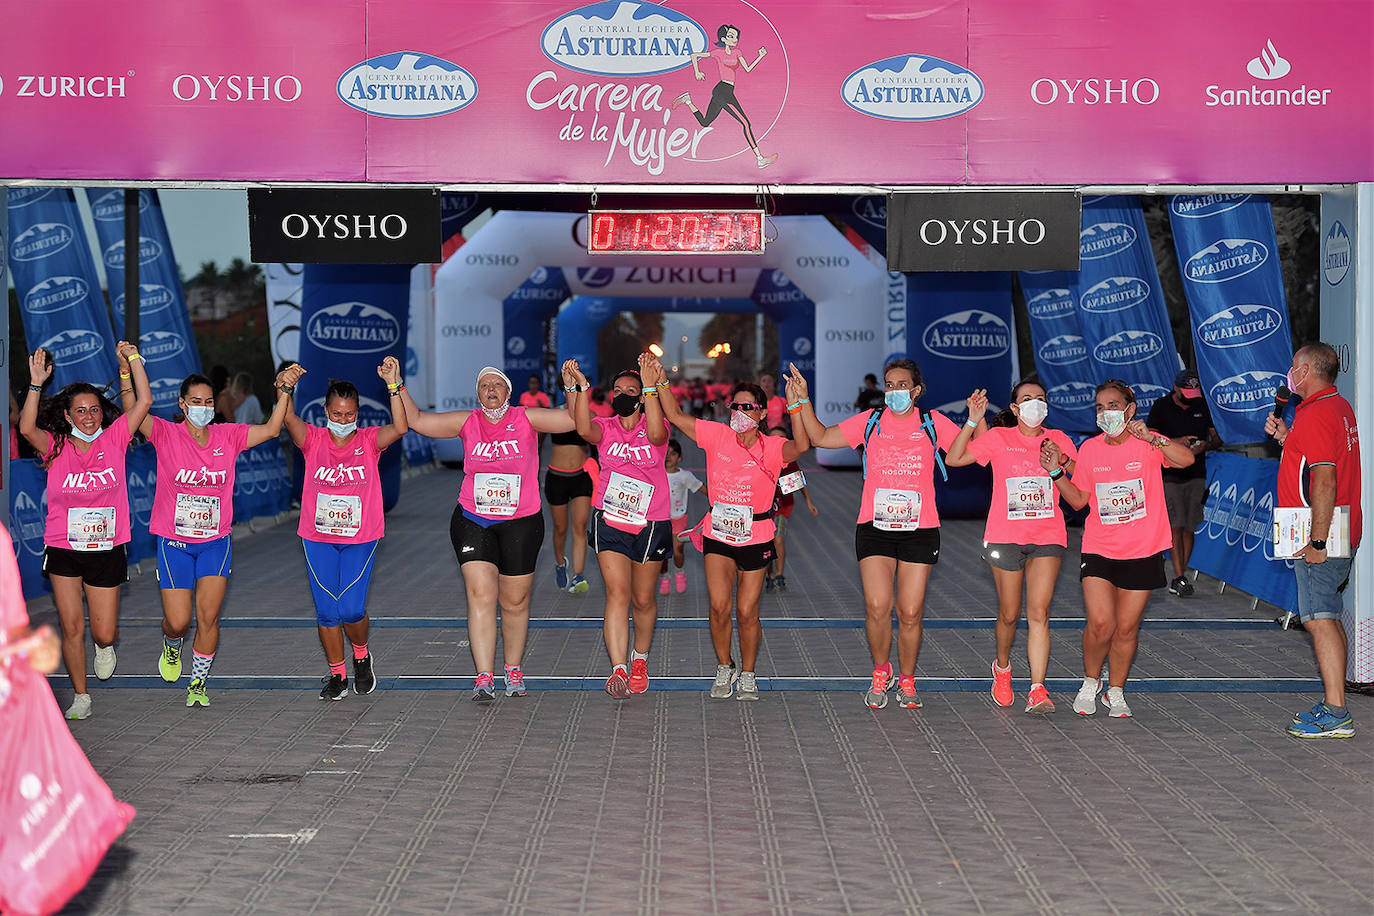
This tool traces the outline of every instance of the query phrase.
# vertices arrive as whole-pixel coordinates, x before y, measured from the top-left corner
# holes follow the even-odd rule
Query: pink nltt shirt
[[[1058,493],[1046,470],[1040,465],[1040,446],[1046,437],[1057,444],[1067,460],[1075,460],[1077,452],[1068,436],[1058,429],[1043,430],[1036,436],[1023,436],[1017,427],[990,429],[968,443],[968,450],[981,466],[992,465],[993,476],[992,493],[984,538],[986,543],[1002,544],[1067,546],[1066,530]]]
[[[746,450],[728,424],[697,419],[696,424],[697,443],[706,453],[708,490],[713,503],[749,506],[755,514],[771,510],[777,487],[777,480],[784,464],[782,452],[787,440],[781,437],[760,435],[752,447]],[[743,546],[770,542],[774,537],[776,528],[773,519],[752,520],[749,539],[734,546]],[[703,529],[706,536],[721,540],[711,534],[713,512],[707,512]]]
[[[921,426],[923,416],[917,408],[903,417],[885,409],[878,427],[871,436],[866,449],[867,465],[857,523],[862,524],[874,521],[874,497],[878,489],[913,491],[921,497],[917,528],[931,528],[940,526],[935,501],[933,475],[938,474],[934,450],[929,436]],[[864,432],[872,410],[867,410],[841,421],[839,427],[851,449],[864,444]],[[959,433],[959,427],[942,414],[931,411],[939,447],[947,451]]]
[[[524,407],[511,406],[500,421],[492,424],[480,409],[473,411],[460,430],[465,452],[464,465],[465,475],[460,489],[459,504],[468,512],[498,521],[528,516],[542,511],[538,482],[539,461],[537,435],[529,421]],[[476,492],[479,475],[483,486],[481,493]],[[478,508],[479,496],[486,509]]]
[[[83,455],[77,449],[78,440],[71,436],[48,469],[47,484],[48,509],[44,540],[45,546],[78,550],[107,550],[130,541],[129,501],[127,489],[126,454],[131,437],[126,419],[122,415],[101,432]],[[51,452],[53,441],[51,435],[44,455]]]
[[[233,519],[233,494],[236,458],[245,449],[249,426],[245,424],[212,424],[207,427],[209,438],[205,447],[199,446],[182,424],[155,417],[149,440],[157,451],[157,483],[149,527],[152,534],[177,541],[201,541],[214,539],[230,533]]]
[[[377,447],[377,437],[382,427],[358,427],[344,447],[336,446],[327,429],[310,425],[302,450],[304,460],[304,484],[298,533],[303,539],[315,542],[343,544],[370,542],[384,535],[384,514],[378,469],[378,461],[382,450]]]
[[[1084,441],[1079,450],[1072,483],[1089,495],[1081,551],[1113,559],[1137,559],[1151,556],[1171,547],[1171,537],[1160,468],[1168,465],[1161,450],[1132,436],[1116,446],[1108,445],[1104,434]]]
[[[619,417],[593,418],[592,422],[602,428],[602,439],[598,449],[600,471],[593,502],[595,508],[602,509],[605,491],[612,474],[617,473],[654,487],[645,513],[647,521],[665,521],[669,519],[671,502],[667,474],[664,464],[667,448],[667,439],[660,445],[651,445],[647,435],[647,419],[642,413],[638,422],[630,431],[624,430]],[[620,529],[640,530],[608,518],[607,523]]]

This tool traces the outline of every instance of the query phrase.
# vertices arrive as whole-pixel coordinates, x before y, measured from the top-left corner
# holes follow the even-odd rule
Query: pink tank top
[[[305,475],[298,535],[308,541],[342,544],[363,543],[381,538],[384,533],[384,513],[377,465],[381,451],[376,445],[380,427],[359,427],[344,446],[338,446],[325,428],[310,426],[302,449]]]
[[[126,454],[131,437],[126,419],[121,416],[103,430],[83,455],[78,450],[76,440],[69,439],[48,469],[47,486],[48,509],[44,541],[46,546],[84,551],[109,550],[130,540],[129,501],[127,489]],[[50,435],[48,453],[53,448]]]
[[[157,452],[157,483],[150,523],[150,533],[169,539],[183,541],[201,541],[214,539],[229,534],[233,521],[233,494],[236,458],[245,449],[249,426],[242,424],[213,424],[207,428],[209,439],[202,449],[183,425],[154,417],[150,439]]]
[[[464,478],[460,489],[459,504],[468,512],[497,522],[532,515],[542,510],[538,484],[538,451],[537,436],[527,417],[525,407],[511,406],[500,421],[492,424],[481,410],[474,410],[459,432],[464,446]]]
[[[607,523],[622,530],[635,531],[642,529],[646,521],[665,521],[669,519],[671,502],[664,460],[667,452],[667,441],[657,446],[651,444],[647,435],[647,418],[641,415],[639,422],[630,430],[625,430],[618,417],[592,419],[602,429],[602,439],[598,448],[600,472],[593,502],[594,507],[605,511]],[[613,506],[606,512],[605,499],[609,489]],[[644,494],[645,485],[652,488],[650,493]]]

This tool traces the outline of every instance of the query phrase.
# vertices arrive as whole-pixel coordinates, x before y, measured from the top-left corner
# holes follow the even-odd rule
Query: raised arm
[[[650,444],[656,447],[667,443],[669,436],[659,398],[659,389],[657,379],[663,375],[661,364],[650,352],[640,352],[638,359],[641,377],[644,386],[642,390],[643,400],[643,409],[646,422],[646,433]]]
[[[472,410],[461,410],[442,412],[422,412],[415,403],[408,389],[403,387],[400,391],[400,396],[404,409],[408,428],[430,438],[453,438],[458,436],[463,425],[471,414]]]
[[[588,391],[589,385],[575,358],[564,361],[562,369],[568,411],[572,414],[576,431],[584,440],[593,445],[599,444],[602,438],[602,431],[599,425],[592,423]]]
[[[153,400],[143,358],[134,345],[122,340],[115,349],[123,364],[127,364],[132,377],[134,392],[134,402],[132,407],[127,408],[124,415],[131,436],[140,431],[146,421],[150,431],[152,422],[148,419]]]
[[[126,355],[119,353],[120,396],[121,406],[126,415],[133,409],[136,401],[133,384],[131,367]],[[146,416],[137,430],[145,436],[151,435],[153,424],[152,416]]]
[[[810,438],[802,416],[801,408],[807,405],[801,403],[807,396],[806,383],[793,363],[789,363],[789,373],[783,376],[786,398],[793,436],[784,446],[782,456],[788,462],[796,461],[811,448]],[[811,501],[807,495],[808,506]]]
[[[37,427],[38,408],[41,396],[40,389],[53,373],[53,367],[48,353],[40,348],[29,357],[30,385],[21,409],[19,421],[19,432],[40,455],[46,456],[52,445],[51,435]]]
[[[658,389],[660,405],[662,409],[664,417],[675,427],[695,443],[696,439],[696,419],[686,414],[680,409],[668,383],[667,376],[660,363],[658,367],[658,379],[656,383]]]
[[[968,412],[968,420],[973,426],[966,422],[960,429],[959,433],[946,453],[945,464],[952,467],[969,465],[977,460],[968,452],[967,446],[975,431],[983,421],[988,404],[986,389],[975,389],[966,401]]]
[[[377,438],[377,446],[379,450],[385,449],[403,437],[409,429],[406,412],[401,400],[404,387],[402,380],[399,361],[393,356],[386,356],[376,371],[386,384],[388,390],[391,424],[379,430]]]
[[[798,390],[801,409],[799,413],[793,415],[794,421],[799,417],[804,427],[810,447],[821,447],[834,449],[849,448],[849,444],[838,426],[826,426],[819,421],[810,402],[807,383],[793,363],[788,366],[792,377],[798,380]]]
[[[278,392],[273,411],[263,424],[251,425],[248,430],[246,440],[246,447],[251,448],[278,437],[289,412],[294,419],[294,412],[291,408],[292,395],[296,384],[305,371],[300,365],[293,363],[277,375],[274,381],[274,389]],[[296,441],[296,436],[293,431],[291,440]],[[304,429],[300,441],[304,442]]]

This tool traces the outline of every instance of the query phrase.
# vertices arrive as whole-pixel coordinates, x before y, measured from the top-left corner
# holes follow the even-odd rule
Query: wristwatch
[[[1313,548],[1319,551],[1325,551],[1327,543],[1326,539],[1313,539],[1309,542]]]

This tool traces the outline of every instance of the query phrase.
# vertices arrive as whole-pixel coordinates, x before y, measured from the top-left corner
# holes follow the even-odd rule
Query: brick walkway
[[[1023,715],[1024,680],[1011,709],[996,708],[987,692],[996,596],[978,553],[981,522],[948,521],[927,604],[927,630],[918,668],[924,709],[868,711],[860,697],[870,670],[852,542],[857,474],[815,471],[809,478],[821,517],[793,516],[786,594],[765,594],[761,702],[712,701],[702,692],[713,670],[698,556],[689,556],[690,591],[662,600],[648,695],[617,704],[598,690],[608,670],[600,633],[601,591],[592,560],[590,595],[573,597],[553,589],[551,550],[542,551],[526,663],[532,693],[483,708],[471,703],[462,588],[446,535],[458,473],[441,471],[409,480],[388,522],[370,602],[381,690],[328,705],[314,699],[323,667],[294,523],[239,540],[209,709],[186,710],[183,692],[156,679],[159,602],[151,573],[136,577],[125,591],[118,674],[104,686],[92,679],[96,716],[72,726],[95,766],[140,813],[71,911],[113,913],[741,912],[1344,913],[1374,911],[1374,701],[1351,698],[1359,732],[1353,741],[1297,742],[1282,733],[1290,713],[1312,703],[1316,669],[1307,637],[1272,626],[1273,610],[1203,579],[1193,600],[1155,593],[1128,692],[1135,719],[1077,718],[1068,708],[1078,681],[1082,605],[1071,555],[1055,601],[1050,686],[1061,712],[1042,718]],[[1024,629],[1012,656],[1017,675],[1025,675]],[[30,603],[36,620],[52,617],[47,599]],[[71,699],[66,678],[53,679],[60,703]]]

